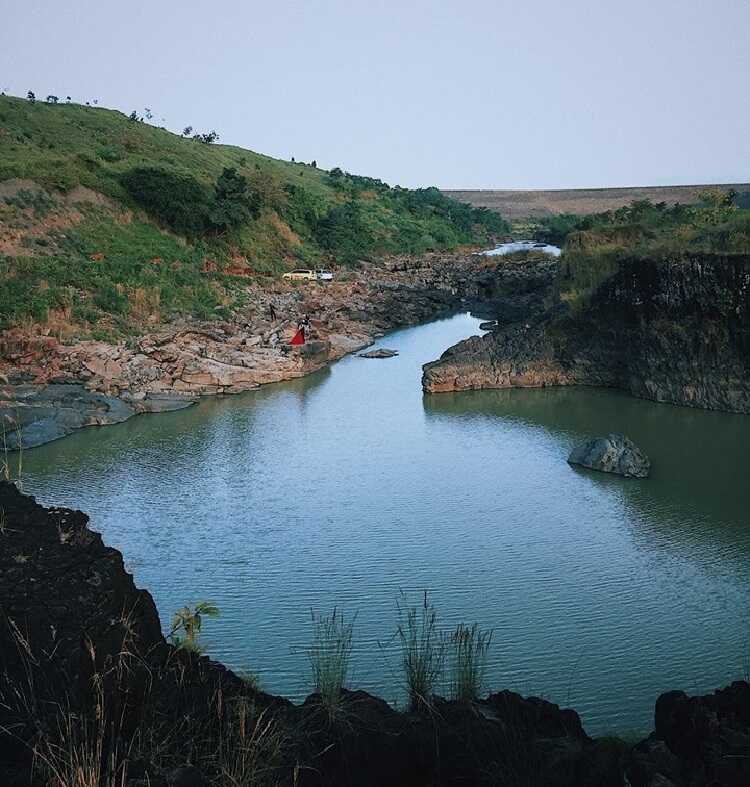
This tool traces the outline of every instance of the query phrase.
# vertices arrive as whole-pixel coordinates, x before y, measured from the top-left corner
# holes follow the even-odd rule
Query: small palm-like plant
[[[194,607],[186,606],[177,611],[173,617],[171,630],[168,636],[174,644],[183,649],[198,653],[202,653],[202,648],[198,641],[201,631],[204,617],[218,617],[220,613],[218,607],[210,602],[203,601],[197,603]]]

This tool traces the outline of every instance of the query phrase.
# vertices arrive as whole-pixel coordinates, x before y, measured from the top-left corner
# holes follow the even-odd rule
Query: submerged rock
[[[595,438],[573,449],[568,459],[568,463],[604,472],[619,474],[626,477],[645,478],[650,475],[650,460],[630,439],[623,435],[614,433],[603,437]]]
[[[388,358],[398,356],[399,352],[394,350],[383,348],[379,348],[368,352],[362,353],[358,356],[361,358],[375,359],[384,358]]]

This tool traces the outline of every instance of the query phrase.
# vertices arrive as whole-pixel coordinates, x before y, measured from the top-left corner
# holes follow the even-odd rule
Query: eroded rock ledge
[[[485,388],[539,387],[563,385],[593,385],[619,387],[637,396],[662,402],[742,413],[750,413],[750,256],[694,253],[676,257],[644,258],[634,256],[619,260],[611,273],[572,309],[559,294],[569,288],[571,275],[563,256],[553,289],[548,292],[546,306],[530,318],[502,325],[493,333],[458,344],[424,368],[423,387],[428,393]]]
[[[191,405],[199,396],[238,393],[269,383],[304,376],[351,352],[359,350],[390,329],[421,322],[462,306],[489,304],[499,295],[485,258],[466,252],[391,258],[356,272],[342,272],[340,278],[330,283],[307,282],[297,286],[284,282],[254,283],[246,285],[247,307],[230,321],[179,322],[154,329],[138,338],[113,344],[94,340],[65,345],[52,336],[13,329],[0,335],[0,419],[20,420],[20,435],[12,428],[6,429],[6,444],[13,449],[20,438],[26,447],[42,444],[83,426],[118,423],[139,412],[157,412]],[[309,342],[300,348],[288,346],[301,317],[310,318]],[[277,316],[273,321],[270,316],[272,304]]]
[[[158,614],[149,593],[136,588],[119,552],[106,546],[81,512],[41,506],[7,482],[0,482],[0,783],[5,787],[26,787],[45,783],[39,776],[32,780],[32,748],[54,729],[61,706],[79,715],[104,698],[104,707],[120,721],[119,740],[125,746],[141,732],[140,749],[127,760],[127,787],[166,787],[179,766],[191,761],[212,785],[226,785],[221,766],[238,704],[274,726],[273,746],[259,749],[259,767],[272,784],[354,787],[531,784],[540,787],[622,787],[624,773],[633,787],[745,787],[750,781],[750,683],[740,682],[706,697],[690,697],[681,692],[664,693],[656,702],[655,733],[632,749],[612,739],[595,740],[586,735],[576,712],[503,690],[469,706],[438,700],[430,714],[401,713],[365,692],[346,692],[341,718],[329,720],[314,694],[300,706],[254,690],[221,664],[173,648],[163,640]],[[169,743],[149,749],[143,741],[167,731]]]

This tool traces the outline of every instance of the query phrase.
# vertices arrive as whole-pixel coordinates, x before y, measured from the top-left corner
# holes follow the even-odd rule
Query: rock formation
[[[595,438],[574,448],[567,461],[572,464],[603,472],[618,474],[626,477],[637,478],[647,478],[650,473],[650,460],[630,439],[623,435],[610,434],[605,437]]]
[[[553,290],[547,292],[547,306],[534,314],[483,337],[471,339],[450,349],[437,361],[424,366],[423,387],[428,392],[474,389],[559,385],[594,385],[620,387],[637,396],[662,402],[743,413],[750,412],[750,257],[740,254],[685,253],[677,257],[621,258],[593,289],[571,307],[566,299],[572,275],[563,256]]]
[[[385,348],[380,348],[360,354],[358,357],[368,359],[381,359],[394,357],[398,355],[398,351]]]

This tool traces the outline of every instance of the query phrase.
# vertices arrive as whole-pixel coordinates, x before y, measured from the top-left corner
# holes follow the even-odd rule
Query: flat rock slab
[[[398,356],[398,351],[384,348],[379,348],[365,353],[361,353],[358,357],[371,359],[388,358]]]
[[[141,400],[125,399],[89,391],[79,384],[51,384],[44,386],[25,385],[17,386],[3,386],[0,390],[0,417],[3,427],[4,445],[7,450],[35,447],[66,436],[83,427],[94,425],[106,425],[120,423],[140,412],[160,412],[182,408],[194,403],[195,399],[182,396],[168,395],[147,395]]]
[[[568,459],[569,464],[584,466],[589,469],[616,474],[632,478],[645,478],[649,476],[651,464],[649,459],[630,439],[623,435],[614,433],[606,436],[595,438],[573,449]]]

